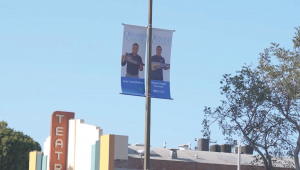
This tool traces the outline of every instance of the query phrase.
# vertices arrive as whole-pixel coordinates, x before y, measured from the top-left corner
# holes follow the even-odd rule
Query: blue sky
[[[148,4],[147,0],[110,0],[60,1],[56,0],[46,1],[29,0],[19,1],[0,0],[0,119],[8,122],[9,126],[31,136],[42,145],[50,133],[50,118],[53,111],[74,111],[76,119],[84,119],[86,123],[99,126],[104,130],[104,134],[111,134],[128,135],[130,144],[144,143],[145,99],[141,97],[126,96],[120,95],[120,60],[122,49],[122,23],[147,26]],[[244,64],[257,63],[258,55],[264,48],[269,47],[271,42],[276,42],[287,48],[292,49],[292,38],[294,34],[294,28],[300,25],[300,1],[294,0],[229,0],[225,1],[219,0],[204,1],[200,0],[154,0],[153,9],[153,27],[177,30],[173,35],[171,82],[171,94],[174,100],[152,99],[152,112],[151,143],[152,147],[163,147],[163,142],[167,142],[167,147],[176,147],[181,144],[191,143],[195,146],[194,138],[203,137],[200,132],[204,106],[218,107],[222,98],[219,88],[222,75],[226,73],[234,73]],[[220,144],[224,143],[224,138],[216,124],[212,129],[212,137]]]

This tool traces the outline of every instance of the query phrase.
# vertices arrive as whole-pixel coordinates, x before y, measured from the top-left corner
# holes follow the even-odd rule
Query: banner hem
[[[125,25],[129,26],[142,27],[147,28],[147,26],[144,26],[134,25],[122,23],[122,25],[124,25],[125,27]]]
[[[126,93],[118,93],[122,95],[127,95],[141,97],[147,97],[144,95],[138,95]],[[172,98],[166,98],[154,97],[150,97],[153,98],[162,99],[171,100],[175,100]]]

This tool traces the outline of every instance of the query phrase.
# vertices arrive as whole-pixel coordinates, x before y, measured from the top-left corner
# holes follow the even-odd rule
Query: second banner
[[[170,99],[171,99],[170,88],[170,76],[171,64],[170,64],[172,40],[173,30],[167,30],[155,28],[153,28],[152,31],[152,47],[151,54],[152,52],[151,61],[151,97],[157,98]]]

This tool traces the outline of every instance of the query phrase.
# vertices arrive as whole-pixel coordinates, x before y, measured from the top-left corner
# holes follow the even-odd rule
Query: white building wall
[[[44,156],[47,156],[47,160],[48,158],[47,163],[47,169],[49,170],[49,164],[50,160],[49,162],[50,156],[49,158],[50,152],[50,143],[51,139],[50,141],[50,136],[49,136],[44,143]]]
[[[68,141],[68,151],[67,166],[67,170],[90,170],[91,168],[91,147],[97,140],[101,140],[100,139],[101,134],[102,136],[103,130],[96,126],[87,124],[84,124],[84,120],[80,119],[75,120],[74,119],[70,120],[69,119]],[[47,169],[49,170],[50,156],[49,157],[50,151],[50,136],[49,136],[44,143],[44,155],[48,155],[47,165]]]
[[[80,119],[76,120],[69,120],[69,131],[68,152],[68,161],[67,166],[68,166],[67,170],[90,170],[91,168],[91,147],[96,141],[100,139],[100,137],[102,134],[102,129],[96,126],[87,124],[84,124],[84,121]]]
[[[83,124],[83,120],[78,120],[71,119],[70,121],[69,119],[69,123],[68,138],[68,151],[67,166],[67,170],[74,170],[75,166],[75,154],[76,138],[75,140],[76,132],[76,122],[78,122],[82,121]]]

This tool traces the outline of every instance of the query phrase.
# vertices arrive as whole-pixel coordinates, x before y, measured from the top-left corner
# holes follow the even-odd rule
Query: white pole
[[[241,141],[239,141],[238,146],[238,157],[237,170],[240,170],[241,160]]]

